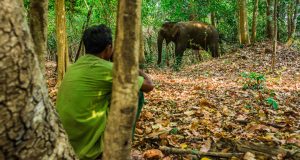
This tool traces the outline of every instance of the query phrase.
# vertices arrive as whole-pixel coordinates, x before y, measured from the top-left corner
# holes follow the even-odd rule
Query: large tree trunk
[[[35,53],[37,53],[40,66],[40,67],[44,72],[45,70],[45,57],[47,53],[47,28],[48,4],[48,0],[31,0],[30,3],[29,18],[30,16],[30,29],[34,44]]]
[[[271,40],[273,36],[273,27],[272,23],[273,25],[272,20],[272,8],[273,0],[266,0],[267,7],[266,10],[266,19],[267,17],[266,24],[266,32],[267,38],[269,38]]]
[[[0,3],[0,15],[1,19],[0,28],[0,50],[1,60],[0,67],[1,73],[0,82],[1,86],[0,105],[0,159],[76,159],[74,152],[70,145],[60,122],[54,108],[50,102],[48,97],[47,90],[34,48],[32,39],[29,31],[29,27],[25,20],[23,2],[18,0],[2,0]]]
[[[272,62],[271,64],[272,70],[273,73],[275,69],[275,65],[276,61],[275,63],[277,48],[277,12],[278,0],[275,0],[274,5],[274,12],[273,17],[274,27],[273,42],[273,47]]]
[[[260,0],[254,0],[254,3],[253,16],[252,29],[251,42],[253,45],[255,42],[256,37],[256,33],[257,19],[256,21],[258,12],[257,9],[258,11],[258,1]]]
[[[69,61],[68,51],[68,47],[66,31],[66,24],[65,5],[64,0],[55,0],[56,18],[56,31],[57,45],[58,67],[57,66],[58,74],[57,85],[59,86],[62,80],[67,68]]]
[[[111,106],[104,138],[104,144],[105,144],[103,156],[104,160],[116,160],[118,159],[123,160],[130,159],[131,141],[133,124],[137,107],[138,91],[137,79],[138,75],[138,61],[140,41],[141,13],[141,0],[120,0],[119,3],[118,10],[117,27],[115,48],[114,61],[113,88]]]
[[[239,0],[239,22],[240,34],[241,44],[249,45],[248,44],[250,43],[248,31],[248,26],[247,13],[246,0]]]

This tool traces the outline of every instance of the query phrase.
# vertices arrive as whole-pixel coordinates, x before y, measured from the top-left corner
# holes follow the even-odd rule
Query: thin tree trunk
[[[266,0],[267,5],[266,12],[267,23],[266,24],[266,30],[267,38],[269,38],[271,40],[273,36],[273,35],[274,31],[273,33],[272,20],[272,10],[273,12],[272,5],[273,4],[272,1],[274,0]]]
[[[1,92],[0,99],[0,159],[76,159],[74,152],[68,141],[67,137],[58,118],[54,108],[50,102],[42,72],[39,66],[38,58],[35,52],[33,41],[30,35],[29,27],[24,16],[24,9],[23,1],[15,0],[2,0],[0,3],[0,16],[1,20],[0,31],[0,49],[1,61],[0,68],[1,72],[0,83]],[[41,10],[40,14],[43,14]],[[40,20],[46,22],[46,20]],[[48,27],[46,25],[42,27]]]
[[[215,14],[215,12],[211,12],[211,24],[216,28]]]
[[[48,0],[31,0],[30,3],[29,17],[30,25],[30,29],[34,44],[35,53],[37,53],[40,66],[40,67],[44,72],[45,70],[45,57],[47,53],[47,28],[48,4]]]
[[[280,13],[285,12],[285,7],[284,3],[279,3],[281,2],[277,0],[277,42],[280,41],[281,35],[282,35],[280,31],[280,29],[278,29],[279,22],[284,21],[283,19],[285,18],[283,16],[282,18]]]
[[[240,24],[239,22],[240,32],[241,40],[241,44],[245,44],[246,45],[250,44],[249,36],[248,31],[248,26],[247,13],[246,0],[239,0],[239,20]]]
[[[57,63],[58,73],[57,85],[59,86],[62,80],[67,68],[68,62],[69,64],[68,48],[66,30],[66,24],[65,5],[64,0],[55,0],[56,18],[56,30],[57,46],[58,64]]]
[[[298,13],[298,9],[299,3],[300,0],[296,0],[295,3],[295,7],[292,20],[291,23],[291,29],[290,36],[288,41],[290,41],[290,45],[291,44],[295,36],[297,24]]]
[[[140,41],[139,56],[139,64],[141,64],[145,62],[144,46],[144,39],[143,34],[142,27],[140,27],[140,33],[139,38],[140,36]]]
[[[84,0],[85,4],[89,11],[89,4],[88,6],[87,0]]]
[[[216,29],[216,23],[215,16],[215,12],[213,9],[210,13],[210,17],[211,25],[213,25]],[[209,0],[208,3],[210,5],[212,5],[211,1],[213,0]]]
[[[257,20],[258,8],[258,4],[259,0],[254,0],[254,4],[253,17],[252,28],[251,43],[254,44],[256,39],[256,30],[257,22],[256,18]]]
[[[294,38],[296,33],[297,23],[299,3],[300,0],[296,0],[295,2],[295,6],[294,13],[291,13],[291,16],[288,18],[291,18],[290,22],[289,20],[290,24],[288,38],[288,40],[286,44],[289,46],[293,44]],[[289,11],[292,12],[294,11]]]
[[[288,19],[287,18],[288,33],[288,39],[290,39],[292,35],[292,23],[293,11],[293,7],[292,3],[294,2],[289,2],[288,5],[287,17]]]
[[[239,9],[236,13],[236,17],[237,21],[236,20],[237,32],[237,38],[239,43],[241,44],[241,33],[240,26],[240,22]]]
[[[75,61],[74,59],[75,63],[83,52],[84,54],[84,47],[82,47],[83,45],[83,37],[81,37],[81,38],[77,52],[75,56]],[[84,30],[88,27],[90,18],[92,13],[93,6],[89,7],[89,8],[86,21],[82,27],[82,32],[84,32]]]
[[[117,27],[116,38],[114,60],[113,83],[113,87],[110,111],[105,132],[104,143],[105,146],[103,156],[104,160],[118,160],[116,159],[125,160],[130,159],[132,129],[137,106],[138,90],[137,82],[138,72],[138,58],[140,46],[140,39],[141,15],[141,0],[119,0],[118,10]]]
[[[75,13],[76,1],[77,0],[70,0],[70,10],[71,14],[74,14]]]
[[[272,68],[272,72],[274,72],[275,68],[275,64],[277,48],[277,12],[278,0],[275,0],[274,5],[274,12],[273,17],[274,27],[273,46],[272,62],[271,66]]]

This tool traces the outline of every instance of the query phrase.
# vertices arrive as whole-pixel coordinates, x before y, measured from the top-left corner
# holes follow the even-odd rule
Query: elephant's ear
[[[175,25],[173,28],[172,35],[172,37],[175,37],[178,33],[179,35],[180,30],[179,26]]]

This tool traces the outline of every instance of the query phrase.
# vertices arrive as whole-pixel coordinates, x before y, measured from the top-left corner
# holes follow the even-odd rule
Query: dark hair
[[[85,47],[86,53],[93,54],[97,54],[102,52],[107,46],[112,44],[112,36],[111,29],[105,25],[104,24],[100,24],[102,25],[93,26],[86,29],[83,34],[83,42]]]

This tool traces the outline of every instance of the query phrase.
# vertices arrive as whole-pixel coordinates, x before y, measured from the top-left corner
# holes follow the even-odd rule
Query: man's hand
[[[153,90],[154,89],[154,85],[150,77],[147,75],[141,70],[139,70],[139,75],[143,77],[144,77],[144,81],[142,85],[141,90],[142,91],[147,93]]]

